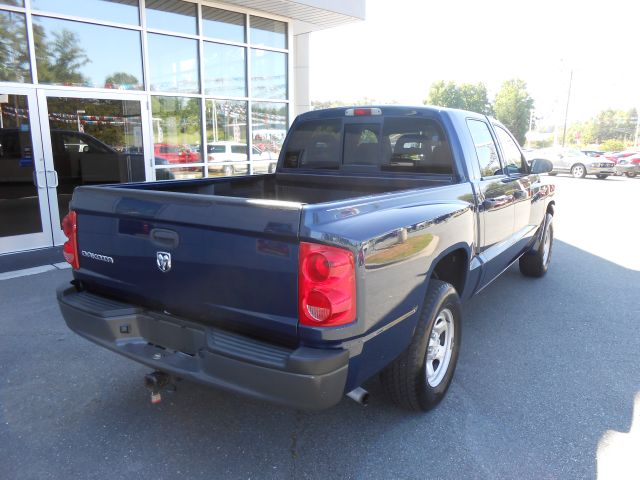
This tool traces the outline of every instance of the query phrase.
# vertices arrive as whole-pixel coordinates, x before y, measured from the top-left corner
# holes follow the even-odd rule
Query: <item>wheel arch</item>
[[[468,276],[470,252],[470,248],[467,244],[461,243],[452,246],[442,252],[432,263],[427,276],[429,280],[434,278],[448,283],[454,287],[460,298],[462,298],[465,290]]]

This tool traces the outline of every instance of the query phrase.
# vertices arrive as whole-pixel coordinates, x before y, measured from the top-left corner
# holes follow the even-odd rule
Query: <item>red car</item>
[[[199,161],[199,155],[196,153],[185,147],[178,145],[163,144],[159,143],[160,144],[154,144],[154,156],[166,159],[169,163],[174,164],[193,163]]]
[[[613,153],[612,152],[608,152],[604,154],[605,158],[610,161],[614,162],[616,164],[622,159],[638,153],[638,151],[636,150],[625,150],[625,151]]]

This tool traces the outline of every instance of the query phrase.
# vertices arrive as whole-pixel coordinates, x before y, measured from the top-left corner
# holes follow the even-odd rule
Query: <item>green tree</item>
[[[451,108],[455,108],[472,111],[483,114],[491,114],[491,106],[488,97],[487,88],[483,83],[471,84],[467,84],[463,83],[458,86],[452,81],[446,82],[442,80],[433,83],[430,88],[428,98],[422,103]]]
[[[34,23],[34,41],[36,48],[36,57],[39,82],[69,85],[85,85],[89,80],[79,71],[82,67],[91,61],[83,48],[79,46],[79,39],[74,32],[67,30],[53,33],[53,39],[48,41],[41,26]]]
[[[530,113],[533,108],[534,102],[527,91],[525,81],[518,79],[513,79],[504,82],[495,99],[494,106],[495,117],[508,128],[522,146],[525,141],[525,137],[529,124]]]
[[[23,19],[24,15],[16,14],[12,12],[4,12],[0,11],[0,81],[31,82],[26,32],[26,25]]]
[[[431,84],[427,98],[423,103],[431,105],[453,108],[463,108],[463,102],[461,97],[461,93],[454,82],[450,81],[445,82],[444,79]]]
[[[108,76],[105,80],[105,88],[117,88],[121,86],[131,86],[140,87],[141,83],[137,77],[129,73],[125,72],[117,72]]]

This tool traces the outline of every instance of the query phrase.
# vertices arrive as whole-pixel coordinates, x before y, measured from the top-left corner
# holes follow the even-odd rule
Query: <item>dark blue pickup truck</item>
[[[69,327],[85,338],[155,369],[147,384],[159,389],[167,378],[183,378],[297,408],[318,409],[333,406],[346,394],[362,402],[367,393],[360,386],[377,373],[394,403],[413,410],[428,410],[442,399],[452,379],[461,343],[461,302],[480,291],[518,259],[523,275],[541,277],[548,268],[553,240],[554,188],[543,174],[553,167],[546,159],[527,163],[516,141],[498,121],[472,112],[436,108],[384,106],[329,109],[302,114],[293,122],[273,174],[227,178],[77,187],[63,225],[68,240],[63,250],[73,269],[73,282],[58,289],[58,303]]]

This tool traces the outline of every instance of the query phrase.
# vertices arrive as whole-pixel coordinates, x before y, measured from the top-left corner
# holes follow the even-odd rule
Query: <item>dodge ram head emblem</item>
[[[167,252],[157,252],[157,258],[156,256],[157,264],[159,270],[166,273],[171,270],[171,254]]]

